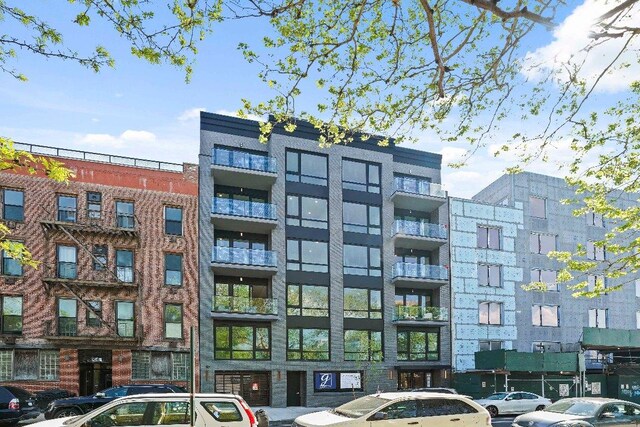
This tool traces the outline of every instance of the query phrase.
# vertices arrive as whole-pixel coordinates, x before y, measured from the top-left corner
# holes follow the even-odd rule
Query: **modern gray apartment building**
[[[600,240],[611,226],[598,215],[573,216],[576,205],[562,204],[562,199],[576,199],[575,193],[563,179],[531,173],[503,176],[478,193],[472,200],[451,201],[451,232],[453,307],[453,321],[456,326],[454,357],[454,368],[458,371],[473,369],[473,355],[476,350],[514,349],[520,352],[579,351],[584,327],[630,330],[640,328],[640,289],[635,281],[636,276],[613,280],[598,275],[576,276],[574,283],[586,280],[591,290],[601,281],[608,287],[626,284],[622,289],[596,298],[576,298],[571,295],[576,291],[555,283],[561,264],[546,255],[551,251],[574,251],[579,243],[587,249],[587,259],[604,262],[609,258],[606,249],[594,246],[593,242]],[[522,285],[533,282],[546,282],[547,292],[522,290]],[[590,349],[585,355],[588,369],[603,357]],[[629,194],[621,194],[618,202],[628,206],[635,203]],[[469,328],[458,327],[465,322],[470,323]]]
[[[206,113],[201,114],[201,131],[199,195],[200,333],[200,374],[202,391],[239,392],[251,405],[292,406],[329,406],[366,393],[448,384],[450,379],[451,353],[450,346],[447,194],[440,185],[441,155],[394,146],[378,147],[376,139],[320,149],[316,130],[302,121],[291,134],[276,126],[266,145],[259,142],[259,122]]]

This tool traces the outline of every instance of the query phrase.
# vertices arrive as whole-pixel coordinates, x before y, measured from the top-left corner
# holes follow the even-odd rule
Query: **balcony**
[[[447,284],[449,275],[448,269],[442,266],[436,265],[431,265],[397,262],[393,268],[392,284],[399,287],[412,287],[422,289],[437,289]]]
[[[273,251],[213,246],[211,266],[215,274],[234,276],[259,277],[263,278],[273,276],[277,271],[277,254]]]
[[[428,326],[432,325],[437,326],[443,326],[447,324],[449,320],[449,313],[447,308],[441,307],[400,306],[396,306],[394,311],[393,322],[399,325],[414,326]]]
[[[422,250],[434,250],[443,245],[447,242],[447,229],[444,225],[438,224],[433,224],[422,221],[395,220],[394,225],[394,242],[396,247],[408,248]]]
[[[396,208],[429,212],[433,211],[446,203],[447,198],[447,194],[440,184],[433,183],[427,180],[407,177],[395,177],[394,184],[395,190],[390,199],[394,204]]]
[[[254,202],[215,197],[212,200],[212,209],[211,218],[212,222],[216,228],[227,230],[262,234],[268,233],[277,225],[276,208],[274,204]]]
[[[275,158],[266,155],[254,154],[241,151],[219,148],[214,148],[212,155],[212,163],[211,167],[213,176],[217,184],[228,185],[239,187],[244,187],[267,190],[271,188],[277,177],[277,171]]]
[[[83,324],[78,322],[76,318],[61,318],[56,321],[50,320],[44,322],[44,338],[50,341],[54,341],[59,344],[79,347],[86,346],[89,341],[93,345],[105,345],[114,348],[131,348],[137,346],[144,335],[142,331],[142,325],[139,325],[137,333],[134,333],[133,326],[127,331],[126,336],[119,335],[116,331],[104,324],[97,330],[93,328],[85,330]],[[118,329],[123,333],[122,329],[119,324]]]
[[[214,296],[212,303],[212,317],[220,319],[245,319],[268,320],[278,320],[277,299],[259,298],[233,297],[231,296]]]
[[[71,285],[79,287],[107,289],[126,289],[137,290],[137,282],[133,280],[133,276],[130,277],[124,274],[120,269],[115,273],[111,270],[102,270],[98,271],[92,270],[84,272],[79,278],[76,263],[58,262],[58,267],[52,266],[44,266],[44,275],[43,282],[49,285],[66,286]],[[132,278],[130,282],[122,280]]]
[[[139,221],[134,214],[124,214],[120,212],[91,209],[83,211],[79,211],[67,209],[58,209],[57,211],[48,215],[51,218],[46,218],[40,221],[41,225],[45,232],[62,232],[67,231],[101,235],[138,238]]]

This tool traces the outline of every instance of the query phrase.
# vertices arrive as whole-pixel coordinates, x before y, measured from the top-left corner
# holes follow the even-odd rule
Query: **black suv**
[[[89,396],[74,397],[56,400],[50,403],[44,413],[46,419],[58,418],[74,416],[84,414],[113,400],[120,397],[139,394],[158,393],[184,393],[186,390],[178,386],[167,384],[131,384],[108,388],[102,391]]]
[[[0,386],[0,425],[15,425],[21,420],[35,418],[41,413],[37,406],[33,395],[27,391],[21,388],[13,386]]]

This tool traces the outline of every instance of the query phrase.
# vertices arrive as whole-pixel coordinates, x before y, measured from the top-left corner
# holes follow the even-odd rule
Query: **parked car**
[[[34,396],[27,391],[21,388],[13,386],[0,386],[0,424],[5,425],[14,425],[22,420],[35,418],[41,413],[36,404]]]
[[[324,411],[303,415],[295,419],[292,427],[325,427],[329,426],[352,427],[369,427],[373,425],[377,427],[411,425],[435,427],[474,426],[491,427],[490,416],[484,408],[471,400],[458,395],[441,393],[415,392],[396,392],[373,394],[356,399],[332,410]],[[373,420],[375,424],[370,424]]]
[[[71,397],[75,397],[75,394],[67,390],[56,388],[51,389],[47,389],[39,391],[33,393],[36,403],[36,404],[41,411],[45,411],[50,403],[55,400],[60,399]]]
[[[545,398],[533,393],[517,391],[515,392],[502,392],[494,393],[483,399],[476,399],[475,401],[482,406],[485,407],[493,418],[500,414],[523,414],[528,412],[541,410],[552,404],[551,400]]]
[[[634,427],[640,423],[640,405],[621,400],[602,398],[567,398],[554,403],[543,410],[529,413],[516,417],[512,423],[513,427],[525,426],[546,427],[552,425],[559,427],[625,426]]]
[[[456,390],[452,388],[438,387],[426,387],[424,388],[417,388],[410,391],[415,392],[431,392],[438,393],[455,394],[459,394]]]
[[[81,396],[55,400],[50,403],[44,412],[45,419],[58,418],[81,415],[99,407],[119,397],[141,394],[154,393],[183,393],[187,391],[181,387],[169,384],[129,384],[109,388],[89,396]]]
[[[128,396],[116,399],[89,413],[73,417],[57,418],[32,424],[33,427],[104,427],[178,425],[190,424],[190,395],[186,393],[171,394],[167,393]],[[256,418],[249,406],[240,396],[229,394],[198,394],[194,394],[195,427],[257,427]]]

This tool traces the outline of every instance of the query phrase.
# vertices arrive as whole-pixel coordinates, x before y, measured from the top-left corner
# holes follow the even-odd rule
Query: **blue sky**
[[[46,15],[51,24],[67,34],[66,43],[78,51],[86,51],[97,44],[105,44],[116,59],[116,69],[104,68],[98,75],[74,63],[43,59],[33,55],[20,55],[15,66],[29,77],[28,83],[21,82],[6,74],[0,74],[0,135],[12,137],[16,141],[175,162],[197,162],[199,138],[198,109],[229,114],[238,109],[241,98],[265,99],[271,94],[257,78],[258,69],[255,65],[247,64],[236,47],[239,41],[257,42],[268,29],[264,21],[238,21],[221,25],[201,45],[191,84],[185,84],[182,72],[169,66],[155,66],[134,58],[128,52],[128,45],[102,24],[95,22],[88,28],[79,28],[71,23],[75,12],[65,1],[60,9],[57,0],[32,0],[20,6],[35,14]],[[450,194],[456,196],[470,196],[493,179],[497,178],[513,159],[493,159],[489,148],[480,151],[464,170],[443,169],[443,181]],[[434,139],[426,136],[413,147],[441,153],[446,160],[454,160],[466,150],[464,146],[446,146]],[[532,49],[552,46],[554,42],[563,43],[562,34],[539,30],[530,41]],[[557,173],[557,168],[541,165],[538,171],[544,173]],[[580,2],[575,2],[562,15],[568,19]],[[3,32],[21,31],[3,23]]]

